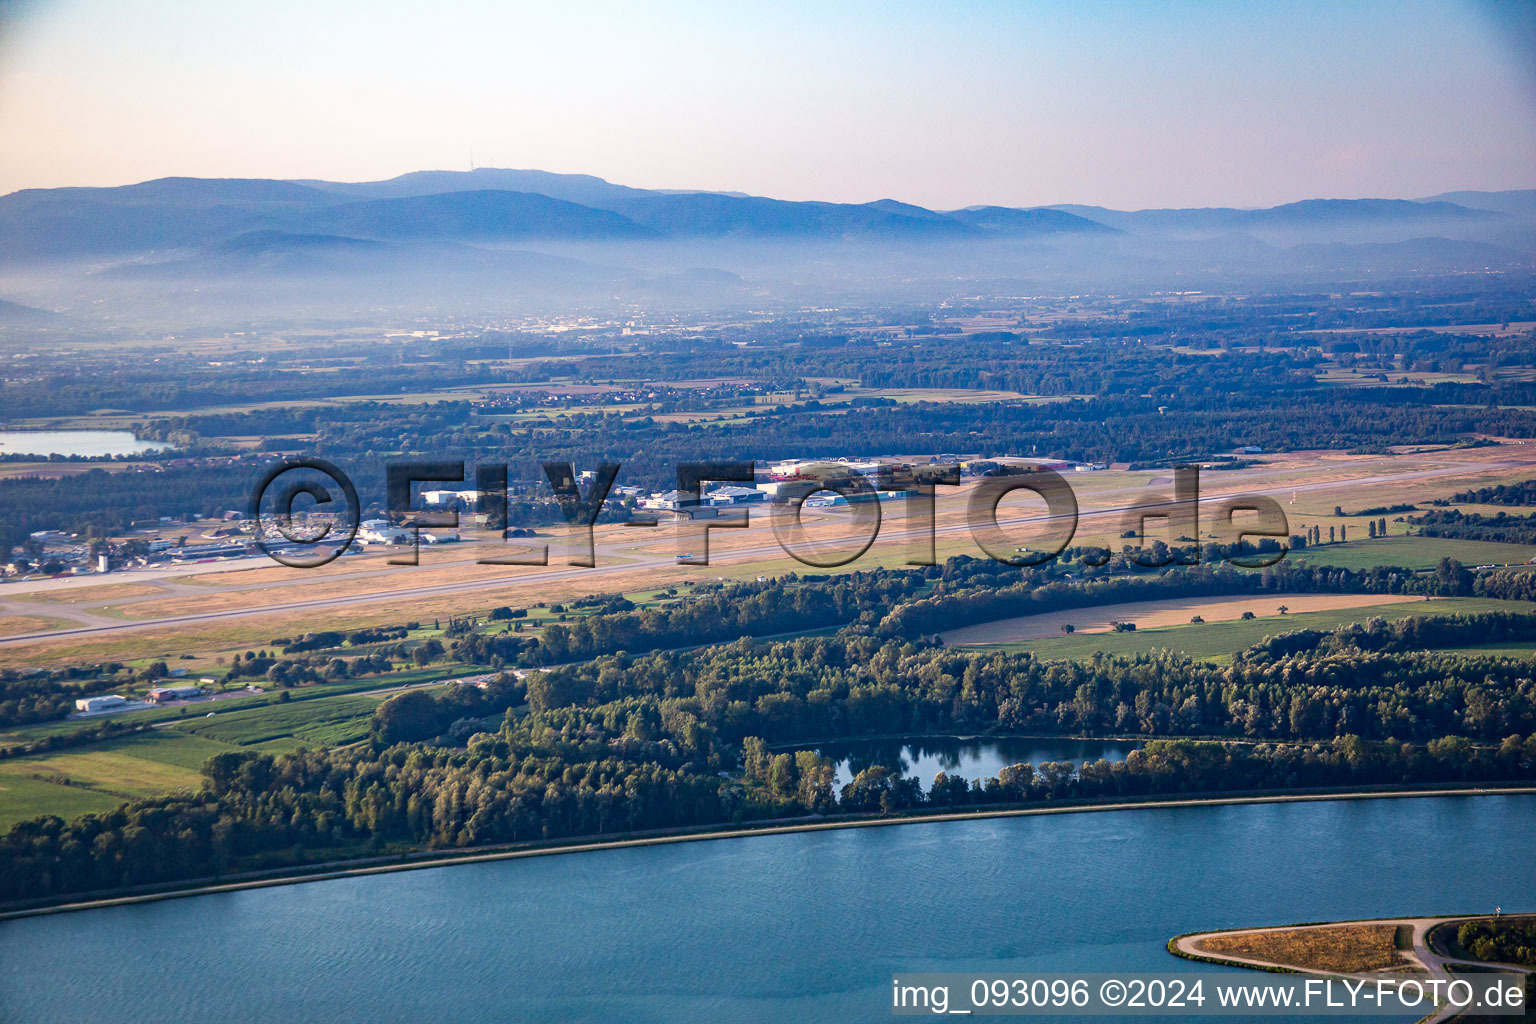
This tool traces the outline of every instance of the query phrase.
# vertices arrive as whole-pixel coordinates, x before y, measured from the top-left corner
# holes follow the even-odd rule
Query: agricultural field
[[[1519,565],[1536,557],[1536,547],[1480,541],[1414,536],[1391,536],[1383,539],[1365,539],[1309,547],[1290,556],[1296,563],[1362,570],[1381,565],[1389,565],[1421,570],[1434,568],[1442,558],[1452,558],[1469,567],[1481,565]]]
[[[124,797],[80,786],[65,784],[31,776],[14,773],[8,769],[0,769],[0,830],[6,830],[18,822],[52,814],[67,820],[84,814],[108,812],[124,802]]]
[[[307,684],[290,691],[290,701],[282,701],[282,690],[235,694],[213,702],[201,701],[165,707],[153,707],[109,717],[111,721],[129,725],[155,724],[159,727],[178,727],[184,723],[204,723],[210,711],[219,719],[238,712],[280,707],[323,706],[323,702],[336,697],[369,694],[369,699],[381,699],[400,689],[462,674],[470,668],[455,662],[440,662],[430,667],[399,670],[386,675],[327,683]],[[64,719],[11,727],[0,732],[0,746],[21,745],[96,727],[105,720],[100,717],[83,719]]]
[[[1221,661],[1269,636],[1300,629],[1330,629],[1379,616],[1389,620],[1423,614],[1444,614],[1501,611],[1529,613],[1531,609],[1526,603],[1479,598],[1446,598],[1405,603],[1397,601],[1280,615],[1273,609],[1281,603],[1291,604],[1294,599],[1275,597],[1268,615],[1251,619],[1176,625],[1122,632],[1062,636],[990,645],[998,649],[1030,652],[1044,659],[1088,659],[1098,652],[1113,655],[1135,655],[1164,647],[1196,658]],[[1071,620],[1072,612],[1051,617],[1059,622]]]
[[[1536,655],[1536,642],[1521,643],[1517,642],[1502,642],[1485,644],[1438,647],[1433,649],[1449,654],[1480,655],[1516,659],[1529,659]]]
[[[1210,624],[1242,619],[1245,614],[1256,618],[1279,617],[1283,614],[1344,610],[1413,602],[1413,597],[1360,594],[1266,594],[1258,596],[1226,597],[1196,597],[1080,608],[1059,613],[1026,616],[979,624],[940,635],[947,645],[956,647],[1009,644],[1061,635],[1063,623],[1071,623],[1075,634],[1109,633],[1114,622],[1132,622],[1141,630],[1187,624],[1197,615]],[[1279,606],[1286,606],[1288,613],[1279,613]]]
[[[0,463],[0,479],[31,477],[47,479],[55,479],[83,474],[97,468],[113,471],[120,471],[127,468],[129,464],[123,463],[98,462],[86,464],[19,462]]]
[[[161,728],[52,752],[0,760],[0,831],[17,821],[45,814],[66,816],[110,810],[123,800],[197,788],[201,783],[200,768],[209,757],[227,751],[250,748],[282,753],[301,746],[328,747],[352,743],[367,737],[372,716],[382,697],[341,694],[256,706],[216,711],[213,717],[176,718],[176,710],[148,711],[127,716],[122,720],[141,723],[146,715],[160,718]],[[390,681],[406,685],[422,672],[400,673]],[[88,722],[47,723],[79,729]],[[228,703],[191,706],[226,708]],[[27,738],[36,738],[41,729],[31,729]]]
[[[353,695],[275,704],[266,707],[241,710],[180,724],[174,727],[178,732],[223,744],[242,746],[275,744],[289,749],[305,743],[314,746],[334,746],[354,742],[366,737],[373,713],[380,703],[376,697]]]
[[[29,744],[55,736],[64,736],[87,729],[93,728],[101,723],[101,718],[62,719],[10,726],[0,730],[0,746],[8,747]],[[181,707],[149,708],[131,713],[129,717],[114,719],[136,725],[147,723],[162,723],[196,713],[197,704]],[[230,709],[247,704],[247,698],[232,698],[218,703],[218,707]],[[260,701],[261,697],[251,697],[250,701]]]
[[[229,745],[167,729],[109,740],[82,748],[67,749],[54,753],[0,761],[0,830],[17,821],[43,814],[57,814],[62,817],[109,810],[125,800],[196,788],[201,782],[200,767],[209,756],[231,749]]]

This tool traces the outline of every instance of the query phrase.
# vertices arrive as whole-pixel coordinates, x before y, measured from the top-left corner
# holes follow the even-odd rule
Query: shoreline
[[[1177,934],[1167,941],[1166,950],[1181,959],[1261,972],[1333,978],[1360,979],[1397,975],[1407,964],[1410,978],[1422,971],[1433,980],[1448,980],[1461,970],[1504,972],[1524,976],[1523,985],[1528,989],[1536,970],[1526,965],[1483,960],[1439,948],[1430,936],[1441,929],[1471,921],[1519,921],[1536,919],[1536,914],[1524,913],[1501,914],[1496,907],[1494,914],[1484,913],[1376,918],[1223,929]],[[1200,947],[1201,941],[1224,935],[1254,935],[1303,931],[1320,932],[1358,925],[1394,925],[1393,945],[1397,961],[1389,966],[1365,966],[1354,972],[1303,966],[1294,960],[1264,959],[1258,956],[1216,952]],[[1425,1024],[1461,1017],[1466,1008],[1437,1000],[1433,1009],[1416,1023]],[[1401,944],[1403,928],[1409,931],[1407,947]]]
[[[584,841],[576,840],[549,845],[418,852],[375,858],[359,858],[319,863],[296,869],[274,869],[293,873],[256,872],[230,881],[209,880],[143,892],[0,910],[0,922],[19,919],[239,891],[468,864],[674,844],[858,828],[927,824],[1002,818],[1193,807],[1363,800],[1536,794],[1536,785],[1449,788],[1310,791],[1086,803],[1036,807],[1005,807],[886,817],[853,817],[831,820],[796,819],[758,826],[710,826],[695,830]]]

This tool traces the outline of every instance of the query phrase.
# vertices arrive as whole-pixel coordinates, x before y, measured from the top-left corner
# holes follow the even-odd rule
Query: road
[[[389,589],[248,607],[123,621],[57,605],[16,601],[8,589],[0,599],[0,608],[7,614],[84,619],[81,625],[11,635],[0,639],[0,647],[77,636],[129,633],[166,627],[298,612],[315,612],[407,599],[428,600],[432,598],[505,588],[509,583],[551,582],[575,579],[607,579],[628,573],[680,565],[674,557],[633,552],[632,544],[599,546],[597,567],[514,567],[515,576]],[[1335,490],[1342,494],[1368,486],[1400,483],[1467,474],[1467,465],[1456,462],[1432,468],[1271,487],[1225,489],[1218,494],[1204,493],[1205,499],[1236,493],[1282,497],[1301,492]],[[783,549],[775,543],[725,551],[715,564],[730,565],[783,555]],[[207,597],[209,589],[172,584],[173,591],[113,601],[115,606],[191,593]],[[1140,504],[1130,499],[1123,504],[1080,511],[1080,520],[1121,516]],[[361,569],[355,573],[317,577],[317,581],[385,576],[412,571],[412,567]],[[1000,526],[1050,523],[1054,517],[1035,515],[999,519]],[[1530,462],[1510,460],[1478,464],[1479,471],[1533,467]],[[922,529],[881,530],[882,539],[904,540],[923,535]],[[961,522],[934,528],[934,536],[950,536],[968,531],[971,525]],[[224,586],[212,593],[273,587],[269,582]],[[1102,495],[1146,493],[1147,485],[1105,491]],[[1292,470],[1251,471],[1240,478],[1245,481],[1273,473],[1295,474]],[[475,558],[435,564],[433,569],[474,564]],[[1237,484],[1236,475],[1217,477],[1220,485]],[[600,564],[604,554],[624,560],[614,564]],[[1172,501],[1139,506],[1150,509],[1172,506]],[[109,582],[133,582],[126,576]]]

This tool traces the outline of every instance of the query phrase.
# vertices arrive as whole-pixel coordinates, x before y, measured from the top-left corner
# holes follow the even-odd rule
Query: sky
[[[936,208],[1076,202],[1118,207],[1262,206],[1314,197],[1421,197],[1450,190],[1536,187],[1536,2],[1513,2],[1179,3],[1028,2],[689,4],[298,2],[228,3],[180,0],[0,0],[0,189],[121,184],[170,175],[371,180],[420,169],[498,166],[593,174],[636,187],[731,189],[780,198],[859,202],[889,197]]]

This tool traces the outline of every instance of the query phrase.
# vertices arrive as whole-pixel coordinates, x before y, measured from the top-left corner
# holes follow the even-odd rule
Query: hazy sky
[[[417,169],[501,166],[590,173],[635,186],[733,189],[784,198],[865,201],[889,197],[936,207],[1084,202],[1115,206],[1264,205],[1316,196],[1420,196],[1454,189],[1536,187],[1536,72],[1530,3],[1181,3],[665,4],[361,3],[134,0],[0,0],[0,193],[23,187],[120,184],[167,175],[375,179]]]

